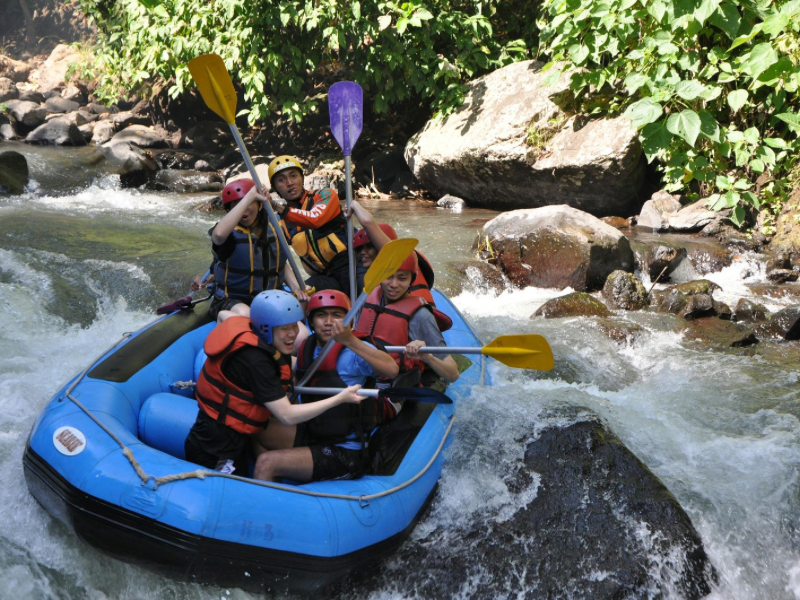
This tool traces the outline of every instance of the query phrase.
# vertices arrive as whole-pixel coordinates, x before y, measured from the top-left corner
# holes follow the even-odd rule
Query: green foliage
[[[496,34],[490,18],[502,0],[426,0],[216,0],[208,3],[191,0],[79,0],[83,10],[95,20],[101,35],[96,60],[100,93],[108,100],[161,79],[170,82],[169,94],[175,98],[193,84],[186,63],[198,54],[215,53],[221,55],[233,77],[243,88],[249,122],[256,123],[278,109],[295,120],[319,109],[326,90],[314,77],[340,71],[361,85],[377,113],[385,112],[393,105],[410,98],[430,99],[434,111],[450,112],[463,101],[465,81],[527,55],[525,42]]]
[[[551,59],[548,78],[556,78],[567,68],[576,67],[570,82],[580,109],[590,114],[626,115],[638,130],[648,161],[657,160],[667,190],[686,192],[691,198],[706,197],[713,208],[731,207],[733,222],[740,227],[745,221],[747,207],[774,212],[780,209],[789,188],[791,174],[797,162],[800,103],[797,95],[800,79],[800,0],[593,0],[545,0],[540,18],[540,51]]]

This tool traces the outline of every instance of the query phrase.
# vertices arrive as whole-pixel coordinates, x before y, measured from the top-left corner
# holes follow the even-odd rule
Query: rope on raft
[[[72,392],[90,370],[109,352],[131,337],[132,333],[127,333],[117,342],[105,351],[84,370],[67,390],[65,396],[77,406],[119,445],[123,454],[128,460],[142,482],[142,486],[147,486],[152,482],[152,490],[156,490],[160,485],[172,482],[196,478],[219,477],[237,480],[260,486],[308,496],[356,501],[364,508],[369,505],[369,501],[395,493],[409,486],[425,474],[439,456],[450,433],[456,417],[451,416],[446,430],[435,452],[429,461],[418,473],[408,480],[392,488],[373,494],[357,496],[340,494],[334,494],[302,489],[294,486],[290,486],[223,473],[217,471],[202,469],[158,477],[146,473],[134,455],[133,451],[103,423],[73,396]]]

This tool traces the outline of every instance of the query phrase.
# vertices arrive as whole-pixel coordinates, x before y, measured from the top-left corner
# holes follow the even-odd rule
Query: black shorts
[[[313,462],[312,481],[340,479],[354,479],[362,477],[366,470],[368,458],[365,458],[365,453],[360,449],[356,450],[346,449],[334,444],[319,443],[309,436],[307,429],[301,425],[298,425],[294,446],[299,447],[307,446],[310,450]]]
[[[211,302],[209,309],[209,314],[212,319],[217,319],[218,313],[223,310],[230,310],[238,304],[248,304],[240,299],[222,297],[224,298],[214,298]]]

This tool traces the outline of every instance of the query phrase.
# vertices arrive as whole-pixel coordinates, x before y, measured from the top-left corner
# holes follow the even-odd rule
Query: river
[[[590,319],[530,320],[529,316],[546,300],[566,292],[539,288],[485,295],[469,287],[453,300],[486,342],[503,333],[540,333],[550,340],[557,367],[550,373],[516,371],[494,364],[494,389],[476,389],[458,407],[459,420],[433,507],[407,544],[437,543],[460,553],[459,534],[477,523],[509,518],[535,495],[535,487],[510,489],[504,477],[519,468],[527,442],[548,424],[563,425],[548,409],[566,404],[585,407],[599,414],[615,434],[661,479],[689,514],[720,577],[711,597],[721,599],[800,598],[800,532],[798,528],[798,474],[800,470],[800,354],[797,344],[760,343],[756,348],[711,350],[685,340],[671,317],[644,312],[619,315],[643,327],[642,335],[628,343],[611,342]],[[44,511],[27,492],[21,462],[26,439],[35,418],[54,392],[110,344],[153,319],[155,307],[186,294],[190,278],[206,269],[210,256],[207,232],[216,218],[195,208],[208,194],[195,196],[120,189],[117,176],[98,170],[91,149],[70,151],[3,144],[26,154],[31,167],[31,191],[20,197],[0,197],[0,405],[0,513],[0,598],[183,599],[252,598],[243,592],[172,581],[104,555],[80,541]],[[437,269],[437,282],[447,291],[458,291],[455,276],[446,272],[445,261],[468,258],[478,228],[496,213],[484,210],[452,212],[421,203],[365,201],[381,220],[391,221],[401,236],[414,235]],[[742,255],[726,270],[706,276],[723,287],[721,298],[731,304],[749,292],[743,284],[764,281],[763,269],[754,257]],[[381,589],[347,597],[415,598],[415,590],[394,570]],[[671,597],[669,582],[655,581],[654,588]],[[469,581],[452,596],[471,598]],[[507,597],[524,597],[525,591],[511,587]],[[691,269],[682,269],[679,277],[692,279]],[[478,560],[472,578],[482,576]],[[581,596],[579,586],[565,593]],[[771,299],[770,310],[782,306]]]

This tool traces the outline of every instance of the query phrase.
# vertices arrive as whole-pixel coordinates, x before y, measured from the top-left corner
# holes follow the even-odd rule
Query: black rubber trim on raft
[[[346,555],[328,558],[266,549],[212,539],[186,532],[84,493],[68,482],[51,468],[37,453],[27,446],[23,459],[24,474],[29,491],[40,504],[86,542],[112,555],[176,579],[225,587],[237,587],[249,592],[296,593],[311,593],[330,586],[352,572],[362,571],[372,566],[397,549],[408,536],[432,500],[438,485],[434,487],[420,510],[405,530],[379,543]]]
[[[120,383],[124,382],[151,362],[179,338],[189,332],[211,322],[208,312],[211,302],[201,302],[193,307],[165,317],[134,337],[93,368],[87,375],[92,378]]]

